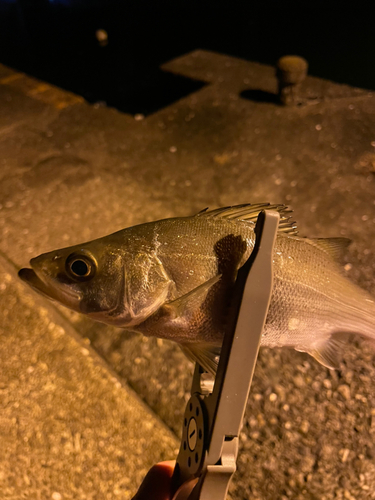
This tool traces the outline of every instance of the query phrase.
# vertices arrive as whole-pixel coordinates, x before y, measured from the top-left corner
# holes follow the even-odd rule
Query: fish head
[[[138,324],[152,314],[167,297],[170,286],[170,281],[157,257],[151,253],[130,253],[119,244],[110,244],[103,239],[46,253],[30,260],[30,267],[19,270],[19,277],[39,293],[73,310],[84,314],[103,323],[126,327]]]
[[[31,269],[20,269],[19,277],[37,291],[51,299],[59,302],[73,310],[85,313],[89,311],[96,312],[113,308],[116,297],[116,293],[121,285],[121,259],[112,252],[105,251],[100,244],[92,245],[83,244],[45,253],[30,260]]]

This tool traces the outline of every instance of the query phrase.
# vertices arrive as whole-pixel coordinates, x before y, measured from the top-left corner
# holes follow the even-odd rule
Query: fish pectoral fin
[[[197,362],[204,370],[213,375],[217,374],[216,373],[220,356],[221,347],[213,344],[205,343],[193,343],[189,344],[179,344],[182,350],[189,360],[193,362]]]
[[[213,286],[221,279],[221,274],[214,277],[173,301],[167,302],[162,306],[163,312],[165,314],[169,314],[172,318],[180,317],[184,316],[186,312],[190,311],[194,311],[203,303],[206,298],[208,293]]]
[[[327,339],[322,341],[312,349],[306,351],[312,356],[320,363],[326,367],[330,369],[339,369],[344,349],[347,347],[347,334],[333,334]]]

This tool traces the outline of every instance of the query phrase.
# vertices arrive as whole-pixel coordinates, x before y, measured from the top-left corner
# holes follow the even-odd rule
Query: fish
[[[255,226],[259,213],[264,210],[276,210],[280,216],[273,256],[274,281],[269,309],[260,345],[268,347],[289,347],[309,354],[326,367],[333,369],[338,367],[347,343],[348,334],[356,334],[371,342],[375,342],[375,300],[371,295],[354,284],[344,274],[339,260],[351,241],[345,238],[309,238],[299,236],[296,223],[292,221],[291,210],[283,204],[260,203],[239,205],[210,210],[206,209],[192,216],[171,218],[140,224],[91,241],[45,253],[30,260],[30,267],[19,270],[19,277],[44,296],[100,322],[143,334],[176,341],[190,359],[199,363],[208,372],[215,373],[226,328],[228,312],[237,273],[250,256],[255,244]]]

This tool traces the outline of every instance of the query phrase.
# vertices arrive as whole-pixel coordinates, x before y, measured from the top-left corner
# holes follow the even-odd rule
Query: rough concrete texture
[[[0,499],[102,499],[131,498],[148,469],[154,462],[171,456],[176,450],[176,439],[149,409],[112,373],[89,347],[76,339],[72,327],[35,296],[26,291],[16,278],[15,270],[1,257],[0,262],[0,340],[0,396]]]
[[[37,254],[104,235],[127,226],[159,218],[192,214],[203,208],[248,202],[283,202],[293,206],[301,234],[314,237],[345,236],[354,240],[345,258],[345,273],[375,296],[375,262],[373,258],[375,235],[375,97],[369,92],[309,77],[302,88],[307,105],[284,109],[275,102],[277,83],[272,68],[200,50],[165,65],[164,69],[208,82],[205,87],[146,119],[131,117],[103,107],[71,102],[63,106],[57,98],[45,100],[41,91],[14,86],[5,70],[1,91],[0,139],[1,184],[0,191],[0,249],[20,267]],[[238,468],[231,489],[233,499],[375,499],[375,397],[372,384],[375,377],[373,350],[351,342],[338,372],[329,371],[304,354],[286,350],[261,349],[242,434]],[[193,368],[173,343],[144,338],[92,322],[60,308],[76,329],[177,434],[180,428]]]

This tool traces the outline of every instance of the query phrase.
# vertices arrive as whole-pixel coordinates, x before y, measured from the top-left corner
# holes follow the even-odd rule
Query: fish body
[[[189,357],[200,362],[207,370],[214,372],[225,330],[231,295],[238,270],[250,256],[255,244],[255,225],[260,209],[279,210],[280,223],[273,254],[274,285],[267,319],[260,346],[277,347],[287,346],[309,353],[326,366],[331,368],[337,365],[339,352],[345,340],[344,333],[356,333],[368,339],[375,339],[375,303],[373,298],[342,275],[337,259],[340,250],[349,243],[344,238],[322,239],[300,238],[288,210],[282,205],[259,204],[238,206],[202,212],[192,217],[172,218],[139,225],[90,242],[44,254],[30,261],[32,268],[20,270],[20,276],[38,291],[59,302],[96,320],[153,336],[177,341]]]

